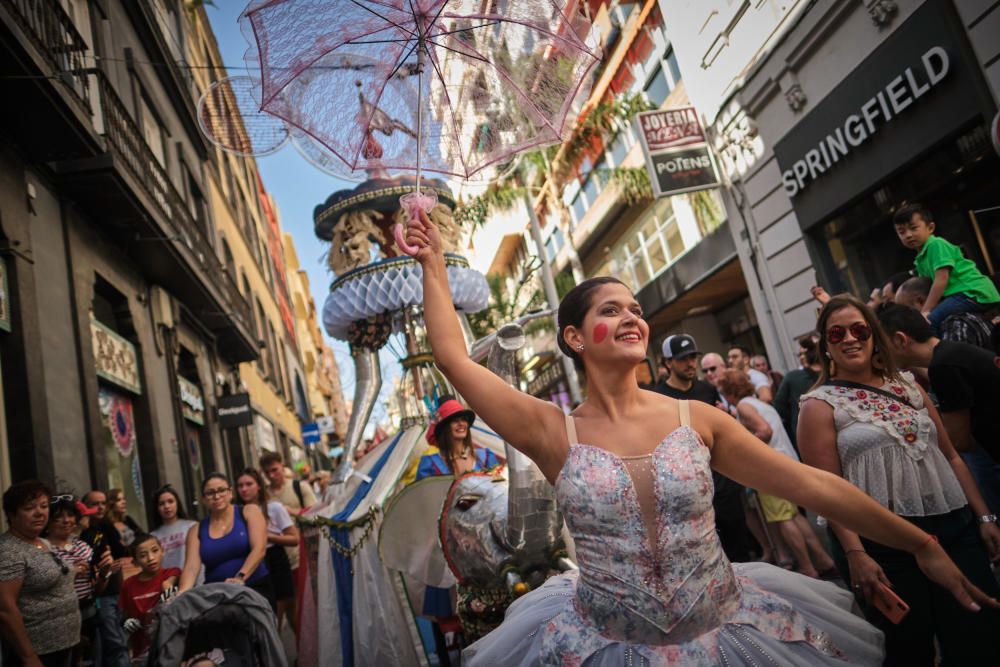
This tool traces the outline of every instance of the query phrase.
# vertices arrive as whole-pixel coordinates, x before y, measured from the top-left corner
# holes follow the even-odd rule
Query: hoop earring
[[[872,367],[877,370],[881,371],[885,369],[885,364],[880,350],[876,347],[874,347],[872,359]]]
[[[828,374],[831,378],[836,375],[836,364],[829,353],[827,353],[828,361],[827,368],[828,366]]]

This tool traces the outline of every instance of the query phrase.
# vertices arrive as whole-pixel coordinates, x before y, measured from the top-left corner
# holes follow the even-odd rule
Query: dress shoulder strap
[[[688,400],[678,400],[679,411],[680,425],[687,427],[691,426],[690,413],[690,404]]]
[[[576,433],[575,421],[572,415],[567,414],[565,418],[566,420],[566,428],[568,441],[571,446],[578,443],[577,432]]]

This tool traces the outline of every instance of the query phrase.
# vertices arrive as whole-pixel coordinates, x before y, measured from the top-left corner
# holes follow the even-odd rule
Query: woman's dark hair
[[[107,513],[106,518],[110,523],[116,520],[125,521],[125,515],[117,517],[114,510],[112,508],[117,501],[125,496],[123,488],[111,488],[107,494]]]
[[[820,360],[815,339],[811,335],[801,337],[797,342],[801,349],[804,351],[803,355],[808,366],[820,363]]]
[[[49,518],[50,522],[56,518],[63,515],[72,515],[78,522],[81,517],[79,509],[77,508],[75,499],[72,500],[60,499],[53,502],[50,501],[49,510],[50,513]]]
[[[557,343],[560,350],[567,356],[571,358],[578,370],[583,370],[582,359],[576,351],[572,349],[564,339],[564,333],[567,327],[572,326],[576,328],[581,327],[584,319],[592,304],[593,292],[604,285],[617,284],[627,287],[621,280],[610,276],[602,276],[585,280],[574,287],[564,296],[559,305],[557,319]]]
[[[158,508],[160,498],[163,494],[167,493],[173,496],[176,502],[177,508],[176,519],[187,519],[179,493],[168,483],[155,491],[152,495],[152,501],[154,513],[153,525],[155,529],[163,526],[163,520],[159,513]]]
[[[257,497],[252,501],[258,505],[262,512],[266,521],[269,519],[267,507],[268,501],[268,493],[261,474],[257,469],[251,467],[247,467],[239,473],[236,478],[238,485],[239,478],[246,476],[250,477],[254,480],[258,487]],[[237,491],[237,498],[238,504],[242,505],[246,504],[242,499]]]
[[[47,498],[52,495],[50,489],[41,481],[34,479],[29,479],[11,485],[3,494],[2,505],[4,513],[9,517],[14,515],[24,504],[43,496]]]
[[[860,300],[850,294],[841,294],[832,297],[821,310],[817,323],[817,330],[820,336],[818,345],[821,367],[819,378],[813,388],[819,387],[827,382],[833,374],[831,370],[832,361],[829,357],[829,349],[826,334],[829,319],[835,313],[846,308],[854,308],[859,311],[872,333],[873,346],[871,364],[873,371],[887,380],[896,380],[900,378],[898,368],[892,356],[888,338],[872,309]]]
[[[224,474],[220,472],[213,472],[206,476],[203,480],[201,486],[201,492],[204,496],[205,487],[211,480],[216,479],[221,480],[226,483],[227,486],[231,487],[232,485],[228,477]]]
[[[899,290],[903,283],[910,279],[913,275],[909,270],[895,273],[886,279],[882,284],[883,288],[887,284],[891,285],[893,293]]]

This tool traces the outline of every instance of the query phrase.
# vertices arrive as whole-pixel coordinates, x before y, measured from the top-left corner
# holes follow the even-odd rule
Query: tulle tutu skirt
[[[654,645],[624,643],[603,636],[573,605],[578,574],[573,572],[551,578],[542,586],[519,599],[509,607],[502,625],[464,650],[463,665],[474,667],[526,667],[536,665],[577,665],[589,667],[621,667],[625,665],[777,665],[784,666],[846,665],[881,665],[883,657],[883,634],[852,611],[854,596],[836,585],[761,563],[742,563],[732,565],[743,586],[739,607],[723,625],[706,631],[702,636],[680,644]]]

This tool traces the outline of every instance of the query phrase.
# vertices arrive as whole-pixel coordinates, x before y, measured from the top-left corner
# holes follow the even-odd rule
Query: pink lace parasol
[[[570,129],[573,100],[586,93],[600,56],[590,24],[574,1],[570,12],[557,0],[253,0],[239,18],[250,45],[246,57],[259,90],[260,109],[303,131],[343,163],[345,173],[417,170],[418,179],[422,170],[466,178],[519,152],[562,141]]]

